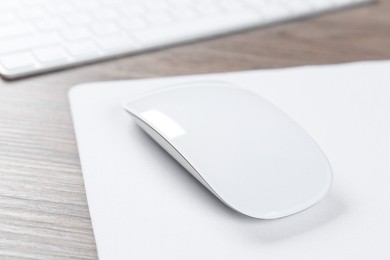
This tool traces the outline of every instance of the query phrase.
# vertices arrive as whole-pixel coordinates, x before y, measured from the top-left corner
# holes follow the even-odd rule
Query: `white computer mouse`
[[[124,104],[125,108],[135,120],[137,124],[219,199],[234,210],[251,217],[263,219],[273,219],[287,216],[308,208],[320,200],[330,188],[332,177],[331,167],[326,157],[314,140],[293,120],[274,105],[253,92],[221,82],[199,82],[169,87],[134,99]]]

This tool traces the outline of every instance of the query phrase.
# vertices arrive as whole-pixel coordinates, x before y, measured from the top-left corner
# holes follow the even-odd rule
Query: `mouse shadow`
[[[250,237],[251,241],[258,241],[264,243],[274,243],[285,240],[318,230],[330,224],[340,217],[346,212],[347,208],[341,196],[337,192],[332,190],[320,201],[313,206],[305,210],[289,216],[277,219],[269,220],[256,219],[251,217],[246,216],[232,209],[223,203],[191,174],[182,174],[182,171],[187,172],[183,167],[147,134],[141,128],[137,127],[137,131],[140,138],[144,138],[146,143],[161,155],[170,163],[176,165],[181,171],[171,171],[172,174],[180,174],[179,178],[183,181],[188,182],[188,184],[204,203],[209,204],[211,208],[217,210],[220,214],[234,222],[238,222],[242,224],[242,228],[240,232],[244,231],[246,235]]]
[[[319,202],[313,206],[305,210],[283,218],[272,220],[257,220],[253,219],[250,221],[245,221],[248,232],[251,236],[252,241],[259,241],[265,243],[275,243],[283,240],[287,240],[307,233],[312,233],[324,228],[342,216],[346,212],[347,208],[342,199],[336,193],[331,191],[330,193]]]

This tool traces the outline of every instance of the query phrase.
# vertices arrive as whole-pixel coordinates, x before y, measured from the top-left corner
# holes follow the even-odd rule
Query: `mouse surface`
[[[225,83],[213,82],[201,82],[170,87],[126,102],[124,107],[135,120],[137,124],[219,199],[234,210],[251,217],[263,219],[272,219],[287,216],[303,210],[318,202],[329,190],[332,178],[331,168],[324,154],[314,141],[297,123],[271,103],[254,93]]]

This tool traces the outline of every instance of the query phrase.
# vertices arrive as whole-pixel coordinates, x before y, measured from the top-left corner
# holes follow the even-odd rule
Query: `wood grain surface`
[[[337,63],[361,60],[375,60],[390,59],[390,1],[380,1],[374,4],[322,15],[318,17],[256,30],[249,31],[223,37],[108,61],[14,81],[5,81],[0,79],[0,259],[97,259],[97,253],[86,198],[67,96],[67,92],[71,86],[86,82],[155,77],[295,66],[299,65]]]

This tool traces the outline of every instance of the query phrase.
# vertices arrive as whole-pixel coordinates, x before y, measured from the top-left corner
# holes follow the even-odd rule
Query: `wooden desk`
[[[390,1],[382,1],[376,4],[347,10],[301,21],[237,34],[230,36],[114,60],[10,82],[0,81],[0,258],[67,259],[96,259],[97,255],[83,183],[82,175],[67,97],[67,90],[74,85],[94,81],[142,78],[280,67],[314,64],[336,63],[360,60],[390,59]]]

